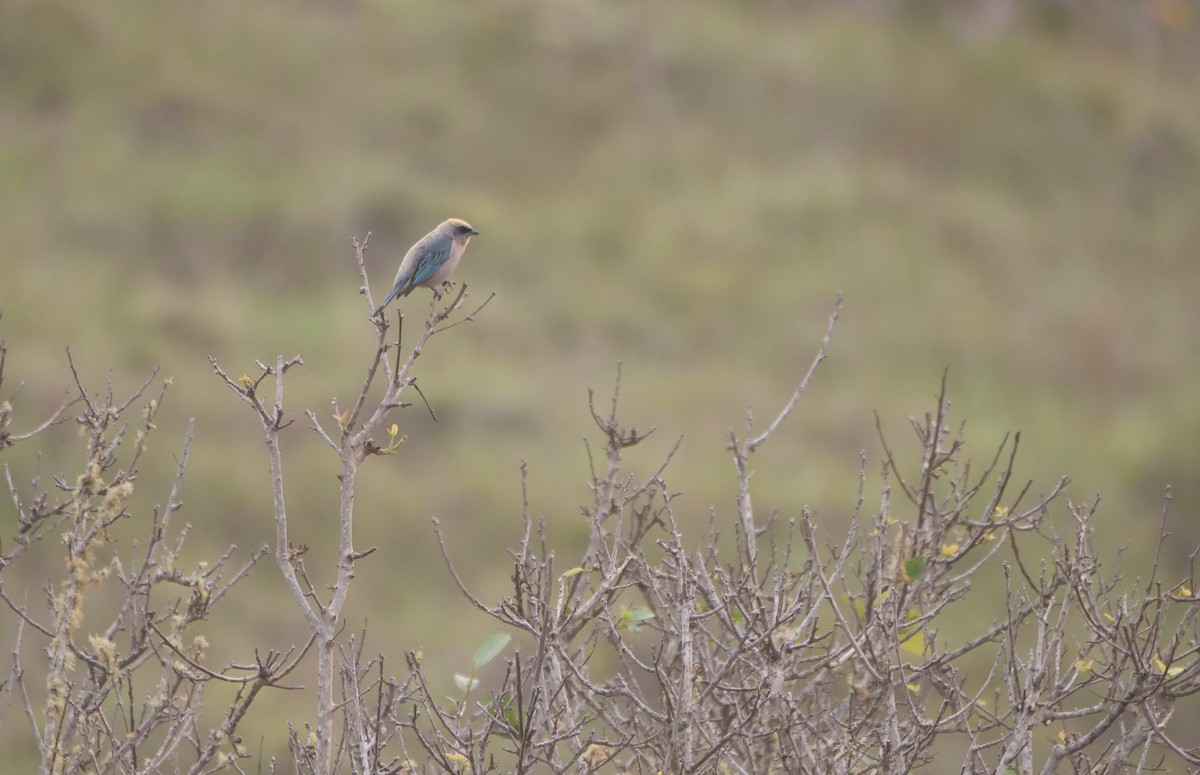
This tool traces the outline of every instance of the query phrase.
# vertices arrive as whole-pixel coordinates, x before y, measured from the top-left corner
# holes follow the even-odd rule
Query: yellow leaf
[[[918,684],[914,683],[907,683],[906,688],[913,694],[917,694],[919,690]]]
[[[950,557],[956,554],[960,550],[960,545],[956,543],[952,543],[948,544],[944,544],[941,549],[941,554],[946,557]]]
[[[905,633],[901,632],[901,637],[905,639],[900,645],[901,649],[911,654],[919,656],[924,654],[925,648],[925,642],[923,632],[919,629],[915,629],[910,633]]]
[[[1192,590],[1186,586],[1181,586],[1180,591],[1181,595],[1187,597],[1191,597],[1193,594]]]
[[[1075,667],[1082,672],[1087,673],[1091,672],[1094,664],[1094,660],[1090,659],[1088,660],[1079,660],[1075,662]]]

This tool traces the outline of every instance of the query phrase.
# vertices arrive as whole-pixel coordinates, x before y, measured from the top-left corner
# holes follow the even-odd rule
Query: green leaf
[[[904,565],[904,571],[905,579],[910,582],[918,580],[926,571],[928,564],[927,558],[923,556],[916,556],[906,561]]]
[[[459,674],[455,674],[453,678],[455,683],[459,690],[466,694],[476,688],[479,684],[479,680]]]
[[[625,627],[631,632],[636,633],[640,631],[640,623],[656,618],[652,611],[645,606],[634,606],[634,607],[623,610],[620,616],[617,626],[620,628]]]
[[[562,578],[566,579],[580,574],[586,572],[582,567],[577,566],[568,570],[562,574]]]
[[[475,670],[485,665],[501,653],[511,640],[511,636],[504,633],[496,633],[487,637],[484,641],[477,649],[472,659],[472,664]]]
[[[489,691],[485,696],[484,704],[488,707],[491,714],[504,720],[511,729],[496,730],[496,733],[506,737],[511,735],[511,731],[517,731],[521,729],[521,719],[516,709],[513,695],[506,692],[497,697]],[[525,715],[528,719],[529,712]]]

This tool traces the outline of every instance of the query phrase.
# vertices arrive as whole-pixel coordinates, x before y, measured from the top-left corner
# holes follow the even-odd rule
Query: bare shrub
[[[847,534],[827,546],[807,510],[789,522],[755,519],[752,503],[750,458],[781,427],[812,375],[812,368],[782,413],[759,435],[732,436],[729,445],[738,484],[732,551],[719,549],[717,521],[700,540],[687,540],[678,528],[664,469],[640,483],[622,469],[622,451],[645,438],[617,420],[618,383],[608,415],[593,413],[606,453],[592,479],[591,544],[578,566],[563,568],[526,511],[524,535],[514,555],[513,592],[491,604],[462,589],[477,607],[507,627],[526,634],[532,646],[510,658],[503,682],[479,701],[448,707],[421,686],[420,712],[395,713],[393,724],[410,730],[443,771],[594,771],[611,761],[620,772],[905,773],[928,766],[936,756],[957,750],[962,772],[1030,773],[1146,771],[1174,758],[1195,765],[1200,758],[1164,730],[1178,703],[1200,690],[1194,579],[1160,580],[1157,561],[1137,591],[1118,592],[1121,576],[1104,573],[1090,536],[1093,507],[1066,504],[1075,529],[1064,537],[1052,532],[1047,516],[1066,490],[1065,478],[1040,498],[1011,484],[1019,436],[1004,439],[981,470],[974,470],[961,431],[950,427],[944,378],[936,409],[913,423],[920,467],[908,478],[886,439],[881,510],[863,513],[865,468]],[[987,593],[1004,615],[984,630],[952,643],[938,631],[990,566],[998,566],[1003,584]],[[828,335],[812,367],[824,358]]]
[[[22,709],[41,753],[41,773],[205,771],[246,755],[237,727],[260,690],[281,680],[297,663],[298,655],[270,653],[218,669],[205,666],[206,640],[192,628],[234,589],[266,551],[265,547],[235,563],[236,545],[220,556],[185,567],[179,558],[191,527],[174,521],[193,435],[190,424],[164,505],[154,508],[149,530],[124,558],[118,554],[114,537],[131,517],[127,505],[170,380],[164,382],[156,398],[145,397],[154,375],[124,399],[116,398],[111,379],[103,393],[89,393],[67,352],[76,393],[47,419],[26,433],[8,430],[15,410],[10,400],[0,405],[0,449],[21,445],[57,424],[70,421],[81,427],[85,455],[83,469],[76,477],[55,476],[49,482],[39,467],[30,482],[19,486],[6,463],[5,478],[16,520],[6,525],[0,549],[0,598],[14,616],[13,664],[3,688],[0,723],[12,723],[7,714],[15,704]],[[2,575],[38,541],[61,538],[64,556],[59,580],[46,588],[46,606],[29,605],[27,592],[12,596]],[[205,729],[201,716],[206,688],[215,681],[235,684],[237,692],[216,725]],[[19,658],[23,639],[37,639],[47,656],[30,674]],[[104,625],[84,631],[85,614]],[[93,604],[96,598],[117,599],[117,605]],[[6,350],[0,343],[0,388]]]
[[[468,600],[500,628],[478,648],[455,698],[445,699],[413,651],[396,678],[384,656],[365,656],[361,636],[345,636],[342,613],[358,563],[374,550],[355,548],[353,524],[356,475],[367,459],[396,451],[404,438],[386,421],[415,383],[414,363],[432,337],[478,314],[462,315],[466,286],[438,301],[406,352],[382,316],[371,317],[377,345],[351,406],[333,405],[334,428],[307,410],[308,423],[340,461],[339,554],[330,568],[308,568],[304,547],[290,540],[279,431],[292,421],[284,400],[285,378],[301,357],[257,364],[256,376],[230,377],[214,358],[213,370],[264,427],[274,501],[276,564],[312,636],[306,644],[214,670],[188,629],[231,592],[267,548],[234,566],[234,550],[186,570],[176,560],[188,530],[172,521],[192,436],[188,431],[173,484],[138,554],[122,562],[111,549],[111,535],[126,524],[126,502],[163,396],[144,398],[153,377],[126,399],[90,395],[71,365],[77,393],[46,421],[23,434],[9,430],[13,404],[0,404],[0,448],[12,447],[70,418],[83,427],[88,457],[81,475],[18,485],[5,467],[17,523],[4,526],[0,575],[41,538],[65,534],[66,560],[43,617],[0,584],[0,594],[17,626],[14,641],[35,637],[48,654],[34,671],[15,658],[0,710],[20,707],[40,747],[43,773],[246,770],[251,762],[236,730],[261,690],[277,685],[312,649],[319,678],[309,697],[316,722],[290,734],[293,768],[304,773],[528,772],[903,773],[938,768],[972,773],[1139,772],[1200,764],[1195,730],[1170,730],[1171,717],[1200,690],[1195,578],[1165,578],[1157,560],[1136,581],[1111,570],[1092,544],[1093,505],[1065,502],[1065,477],[1040,496],[1013,476],[1020,435],[1005,438],[976,466],[961,427],[950,423],[945,374],[934,409],[912,422],[913,444],[896,446],[881,433],[880,507],[867,510],[868,465],[865,454],[846,529],[828,535],[807,510],[786,519],[756,513],[752,487],[753,459],[786,424],[830,346],[841,298],[810,368],[780,413],[759,433],[748,414],[744,431],[728,438],[734,484],[729,515],[714,512],[703,535],[685,535],[668,481],[673,446],[656,472],[640,480],[625,468],[624,453],[651,435],[626,426],[619,416],[620,372],[607,410],[590,404],[600,443],[591,453],[589,539],[580,557],[561,561],[525,501],[522,531],[512,550],[512,590],[501,600],[484,600],[464,584],[435,520],[434,524],[451,574]],[[122,601],[103,630],[85,633],[80,624],[90,589],[117,584]],[[203,696],[213,682],[233,682],[239,689],[215,725],[203,726]],[[956,617],[981,601],[1001,614],[970,632]],[[374,310],[367,284],[364,240],[354,242],[367,310]],[[504,655],[500,677],[485,686],[479,669]],[[32,700],[31,673],[45,688],[46,702]],[[1051,521],[1054,512],[1070,521],[1061,535]],[[383,381],[383,398],[368,399],[377,378]],[[1159,542],[1168,536],[1164,507]]]

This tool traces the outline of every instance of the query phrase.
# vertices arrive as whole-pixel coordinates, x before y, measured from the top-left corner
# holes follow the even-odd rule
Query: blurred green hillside
[[[406,247],[448,215],[466,218],[480,231],[457,274],[476,302],[497,293],[478,320],[433,340],[417,371],[439,423],[419,404],[396,416],[409,441],[397,456],[371,460],[362,478],[357,543],[382,550],[361,564],[348,621],[353,629],[369,618],[371,650],[425,649],[437,674],[460,670],[490,625],[462,601],[438,557],[428,518],[440,517],[464,574],[486,600],[505,594],[507,547],[520,533],[520,460],[529,460],[531,510],[545,516],[563,557],[585,536],[589,386],[606,402],[620,360],[625,421],[660,431],[634,458],[648,472],[681,433],[685,441],[666,478],[689,525],[734,513],[734,475],[724,444],[752,407],[760,427],[784,404],[814,353],[838,290],[847,298],[830,357],[784,432],[762,450],[755,479],[758,510],[792,517],[807,503],[834,535],[854,505],[860,450],[868,452],[868,509],[879,505],[874,411],[902,456],[914,449],[906,417],[932,409],[941,369],[949,367],[954,410],[981,458],[1010,430],[1023,431],[1020,470],[1043,492],[1066,473],[1075,503],[1101,496],[1102,543],[1148,557],[1166,485],[1173,485],[1170,560],[1179,569],[1200,543],[1200,34],[1188,3],[1129,3],[1129,28],[1074,17],[1059,3],[1013,3],[1013,18],[990,19],[981,4],[873,4],[671,1],[188,3],[9,0],[0,9],[0,336],[10,345],[7,378],[24,382],[15,427],[32,427],[71,384],[63,348],[70,347],[90,387],[129,391],[157,365],[174,380],[133,505],[144,513],[164,500],[189,416],[198,424],[181,517],[194,525],[189,551],[208,557],[236,542],[244,552],[273,539],[265,456],[256,422],[210,372],[210,354],[231,374],[254,373],[253,359],[302,353],[306,366],[291,373],[287,400],[299,419],[284,439],[293,534],[320,558],[335,536],[336,461],[301,421],[305,407],[327,418],[332,395],[347,401],[361,383],[373,338],[348,241],[369,231],[373,293],[381,298]],[[257,568],[234,619],[213,622],[214,661],[292,644],[304,635],[269,561]],[[79,441],[66,425],[38,441],[47,470],[77,474]],[[255,720],[269,742],[310,711],[278,700],[279,717]],[[53,546],[20,569],[34,592],[58,571]],[[0,454],[18,478],[36,463],[29,445]],[[19,717],[9,713],[2,745],[30,747]],[[412,321],[426,314],[429,294],[418,290],[403,306]],[[7,497],[0,509],[6,535],[15,519]]]

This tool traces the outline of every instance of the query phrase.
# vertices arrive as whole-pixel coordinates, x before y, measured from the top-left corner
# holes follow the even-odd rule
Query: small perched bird
[[[463,220],[452,218],[445,221],[411,247],[402,260],[390,293],[377,309],[376,314],[398,296],[407,296],[417,286],[432,288],[436,296],[441,296],[436,286],[444,282],[457,266],[471,237],[480,233]]]

